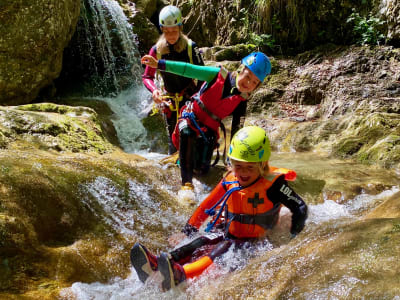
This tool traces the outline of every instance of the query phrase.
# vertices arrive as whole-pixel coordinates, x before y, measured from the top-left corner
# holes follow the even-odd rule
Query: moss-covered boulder
[[[387,167],[392,167],[400,162],[400,118],[398,114],[380,113],[373,113],[366,118],[363,116],[352,116],[346,128],[340,132],[338,140],[333,149],[338,154],[344,156],[354,156],[361,161],[370,164],[380,164]]]
[[[53,0],[44,2],[39,0],[7,0],[1,2],[0,17],[0,104],[17,105],[31,102],[38,94],[41,89],[49,85],[60,73],[62,66],[63,51],[74,33],[80,10],[80,0]]]
[[[164,245],[168,233],[179,227],[177,213],[189,215],[185,207],[178,208],[174,195],[179,187],[179,175],[177,167],[160,172],[160,167],[137,156],[116,151],[107,155],[89,154],[63,154],[32,149],[25,150],[0,150],[0,298],[27,297],[31,299],[54,299],[61,288],[70,286],[74,282],[105,282],[117,276],[127,276],[129,269],[129,249],[142,233],[146,232],[146,238],[142,240],[153,250]],[[170,227],[163,224],[163,214],[170,216]]]
[[[88,152],[105,153],[113,151],[113,145],[107,140],[103,134],[101,126],[96,113],[93,109],[86,107],[74,107],[54,104],[52,103],[42,103],[40,104],[30,104],[12,107],[0,107],[0,141],[3,148],[34,148],[44,150],[52,150],[58,152]]]
[[[150,151],[162,153],[168,153],[168,135],[164,118],[161,113],[156,113],[158,114],[150,115],[142,119],[141,121],[147,133],[147,138],[150,142]]]

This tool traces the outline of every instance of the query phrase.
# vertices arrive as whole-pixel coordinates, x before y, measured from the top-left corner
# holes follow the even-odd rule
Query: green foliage
[[[385,35],[381,31],[381,27],[386,22],[374,16],[370,13],[368,17],[359,16],[361,15],[353,9],[353,13],[347,18],[347,23],[354,23],[353,32],[355,35],[357,43],[363,45],[367,44],[372,45],[379,45],[381,41],[385,40]]]
[[[252,44],[256,45],[257,47],[261,49],[268,48],[273,49],[275,46],[275,41],[272,36],[273,35],[265,34],[261,34],[259,35],[251,31],[249,39],[249,43]]]

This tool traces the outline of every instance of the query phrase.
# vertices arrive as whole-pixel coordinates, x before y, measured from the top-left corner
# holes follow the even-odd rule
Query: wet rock
[[[36,0],[29,1],[6,1],[2,6],[2,10],[0,14],[0,84],[0,104],[17,105],[31,102],[38,94],[41,89],[51,84],[61,71],[63,51],[74,33],[80,10],[80,1],[76,0],[59,1],[55,0],[45,2]]]
[[[0,107],[0,130],[4,136],[3,143],[5,148],[19,147],[23,143],[27,142],[38,149],[47,150],[74,152],[91,152],[104,153],[111,152],[113,147],[104,137],[101,126],[97,118],[96,112],[90,108],[86,107],[72,107],[47,103],[40,104],[32,104],[13,107]]]

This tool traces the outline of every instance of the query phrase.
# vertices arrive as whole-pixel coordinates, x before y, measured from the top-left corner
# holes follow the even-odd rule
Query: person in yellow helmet
[[[163,290],[167,290],[189,278],[197,277],[212,264],[216,258],[220,256],[232,247],[236,249],[253,242],[266,238],[268,233],[278,222],[281,206],[285,205],[292,213],[292,223],[290,231],[292,238],[303,230],[307,216],[307,205],[293,190],[288,184],[285,178],[285,174],[270,172],[268,161],[271,154],[269,139],[264,129],[256,126],[248,126],[239,130],[232,139],[229,150],[228,156],[230,160],[231,168],[227,174],[199,206],[181,231],[188,236],[194,235],[209,216],[213,217],[204,232],[217,231],[218,235],[203,235],[193,240],[189,243],[167,254],[163,252],[157,257],[139,243],[135,244],[131,251],[131,261],[137,272],[140,279],[144,282],[152,272],[159,270],[163,278],[162,285]],[[196,250],[196,257],[201,253],[201,257],[193,261],[192,256]]]

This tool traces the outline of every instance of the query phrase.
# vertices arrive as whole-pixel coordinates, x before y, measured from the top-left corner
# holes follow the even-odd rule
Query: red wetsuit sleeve
[[[150,92],[153,93],[153,91],[157,89],[157,87],[154,81],[157,69],[146,66],[145,70],[142,76],[142,79],[143,83]],[[157,55],[156,52],[155,47],[152,47],[150,50],[149,55],[150,55],[157,59]]]
[[[205,213],[205,210],[210,208],[215,204],[222,198],[226,191],[223,186],[222,183],[222,179],[221,181],[210,193],[202,202],[199,206],[195,211],[187,223],[199,229],[200,227],[209,216],[209,215]]]

